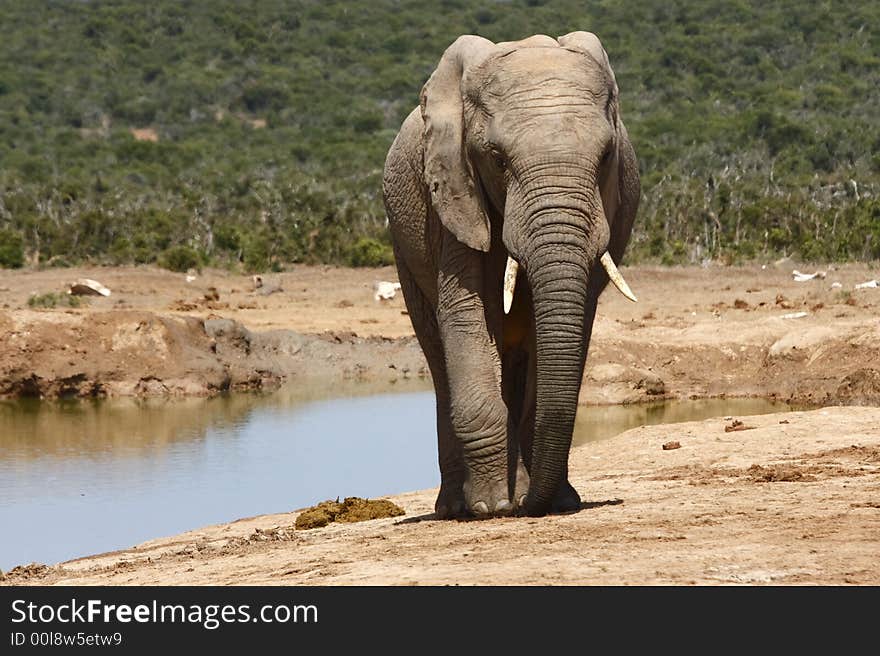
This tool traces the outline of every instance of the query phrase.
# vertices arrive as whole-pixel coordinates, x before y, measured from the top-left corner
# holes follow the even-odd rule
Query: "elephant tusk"
[[[514,292],[519,265],[512,257],[508,256],[503,281],[503,301],[504,313],[508,314],[512,305]]]
[[[637,299],[617,268],[609,252],[605,251],[600,260],[608,275],[611,281],[623,295],[635,303]]]

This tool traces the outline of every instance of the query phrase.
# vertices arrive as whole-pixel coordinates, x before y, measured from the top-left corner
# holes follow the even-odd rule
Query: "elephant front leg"
[[[435,503],[435,515],[441,520],[465,515],[465,504],[463,490],[465,468],[460,445],[454,434],[451,423],[448,379],[441,338],[435,311],[419,287],[404,258],[396,251],[396,258],[400,283],[409,315],[428,364],[435,389],[439,465],[441,476],[441,487]]]
[[[455,436],[448,415],[444,417],[438,417],[438,441],[439,461],[441,476],[441,486],[435,504],[435,514],[438,519],[444,519],[460,517],[466,514],[466,503],[464,495],[464,487],[466,470],[462,456],[461,446]],[[438,413],[441,406],[438,401]]]
[[[467,510],[478,516],[510,513],[514,507],[509,498],[508,477],[507,409],[501,392],[501,364],[497,346],[491,336],[482,296],[484,258],[482,254],[467,247],[450,236],[445,240],[438,282],[438,323],[442,338],[448,383],[451,427],[460,446],[465,468],[463,491]]]

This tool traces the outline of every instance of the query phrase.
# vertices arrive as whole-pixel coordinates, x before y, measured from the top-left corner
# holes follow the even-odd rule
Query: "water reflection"
[[[588,407],[580,407],[576,419],[572,445],[583,444],[592,440],[605,439],[639,426],[695,421],[730,415],[754,415],[785,411],[791,409],[787,404],[763,399],[704,399],[706,400],[668,401],[662,403]]]
[[[256,514],[281,512],[339,496],[379,496],[438,485],[433,395],[424,381],[395,388],[409,392],[363,396],[375,390],[358,383],[328,389],[306,384],[292,385],[270,395],[239,394],[221,398],[162,401],[117,400],[100,402],[0,402],[0,569],[31,561],[54,562],[91,553],[127,547],[147,539]],[[765,401],[722,400],[581,409],[576,420],[574,443],[606,438],[638,425],[691,420],[728,414],[745,415],[785,409]]]
[[[34,399],[0,400],[0,460],[7,466],[14,462],[26,468],[30,460],[113,453],[114,457],[144,457],[150,452],[159,452],[178,442],[203,440],[211,429],[230,432],[247,423],[252,412],[287,412],[313,401],[331,398],[343,399],[389,392],[389,385],[383,382],[372,385],[347,381],[331,388],[306,381],[286,386],[270,394],[240,393],[212,398],[79,400],[45,402]],[[397,389],[410,392],[427,389],[429,384],[422,381],[400,383]]]
[[[26,468],[33,459],[62,458],[110,453],[117,457],[146,457],[149,452],[160,452],[177,442],[203,439],[209,427],[228,427],[245,420],[258,400],[250,395],[237,395],[225,398],[166,401],[142,401],[130,399],[108,401],[66,401],[46,403],[30,399],[15,403],[7,401],[0,403],[0,458]]]

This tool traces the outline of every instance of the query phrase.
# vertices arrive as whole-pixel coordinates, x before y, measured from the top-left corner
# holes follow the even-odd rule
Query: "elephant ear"
[[[607,219],[613,224],[620,201],[620,149],[625,130],[619,115],[619,92],[614,73],[607,54],[598,37],[591,32],[579,31],[570,33],[558,38],[559,45],[568,49],[586,54],[596,61],[607,76],[609,86],[606,113],[614,134],[612,148],[605,165],[599,175],[599,189]]]
[[[422,89],[420,97],[421,112],[424,125],[424,179],[430,191],[433,206],[444,226],[461,242],[474,249],[487,252],[490,245],[490,224],[480,193],[476,186],[473,167],[466,154],[463,111],[464,107],[461,83],[464,72],[469,68],[483,62],[495,46],[492,42],[477,36],[467,35],[458,38],[445,52],[436,69]]]

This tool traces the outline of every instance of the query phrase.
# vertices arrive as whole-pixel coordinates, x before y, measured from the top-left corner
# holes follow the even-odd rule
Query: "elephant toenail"
[[[472,509],[475,514],[483,515],[488,514],[489,510],[487,505],[484,501],[480,501],[475,503]]]
[[[512,511],[513,507],[509,500],[504,499],[497,502],[495,506],[494,512],[498,513],[501,512],[507,512]]]

